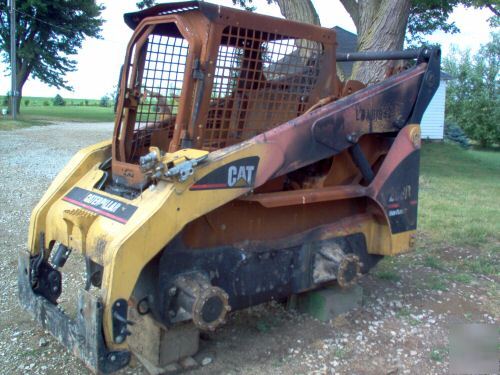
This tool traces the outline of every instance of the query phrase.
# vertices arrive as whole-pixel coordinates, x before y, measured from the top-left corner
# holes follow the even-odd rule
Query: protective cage
[[[138,152],[143,150],[151,144],[151,139],[154,133],[161,133],[164,137],[172,138],[175,117],[178,112],[179,100],[183,82],[188,51],[188,42],[184,39],[179,37],[150,34],[145,45],[146,51],[144,55],[144,66],[142,74],[141,91],[143,96],[137,112],[137,116],[134,129],[134,137],[130,157],[133,161],[139,156]]]
[[[127,128],[131,129],[131,134],[127,134],[126,160],[130,162],[137,162],[138,158],[146,152],[151,145],[168,145],[169,140],[172,139],[176,118],[179,111],[181,93],[185,77],[186,65],[189,49],[189,43],[179,32],[175,24],[170,24],[170,31],[167,35],[163,27],[148,28],[149,34],[144,40],[140,39],[134,49],[135,55],[134,60],[129,69],[129,90],[135,97],[136,103],[128,108]]]
[[[319,68],[323,51],[321,43],[303,39],[295,39],[251,29],[229,26],[223,31],[217,57],[208,114],[203,139],[203,148],[209,150],[221,148],[242,141],[304,113],[309,103],[309,96],[316,86],[320,70]]]
[[[185,146],[212,151],[243,141],[301,115],[317,101],[332,91],[336,81],[331,72],[335,65],[335,34],[311,25],[295,24],[291,27],[289,21],[221,8],[217,18],[201,7],[162,12],[163,23],[148,23],[148,19],[129,17],[129,25],[136,27],[126,60],[127,70],[123,73],[119,111],[115,133],[118,147],[113,148],[113,176],[132,186],[143,186],[144,178],[137,164],[139,157],[145,155],[152,145],[166,152],[173,152]]]

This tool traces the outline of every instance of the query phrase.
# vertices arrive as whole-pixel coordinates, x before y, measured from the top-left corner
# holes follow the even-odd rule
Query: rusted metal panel
[[[124,16],[126,22],[132,29],[136,29],[142,21],[150,17],[155,17],[176,14],[199,12],[213,23],[227,25],[239,23],[244,28],[254,28],[265,31],[284,35],[288,35],[292,33],[306,34],[308,38],[328,43],[335,43],[335,33],[333,30],[324,28],[314,25],[297,22],[245,11],[200,1],[189,1],[167,4],[161,4],[151,8],[133,13],[129,13]]]
[[[305,190],[295,190],[283,192],[250,195],[242,198],[240,200],[257,202],[267,208],[278,207],[293,205],[298,205],[337,200],[357,198],[362,197],[367,195],[367,190],[365,187],[357,185],[346,185],[342,186],[336,186]]]

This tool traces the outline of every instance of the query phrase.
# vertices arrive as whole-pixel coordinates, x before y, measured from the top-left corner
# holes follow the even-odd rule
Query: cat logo
[[[220,189],[243,188],[251,188],[254,186],[256,177],[259,160],[259,157],[253,156],[233,161],[214,170],[203,177],[193,185],[190,188],[190,190],[207,190]]]
[[[238,167],[234,166],[230,166],[228,169],[228,176],[227,185],[230,187],[244,187],[251,186],[253,179],[253,174],[255,169],[255,165],[247,165],[245,166],[243,165]]]

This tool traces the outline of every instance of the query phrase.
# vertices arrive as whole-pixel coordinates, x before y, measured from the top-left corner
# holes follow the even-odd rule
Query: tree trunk
[[[358,2],[357,13],[352,18],[358,21],[356,25],[358,33],[358,51],[376,51],[399,50],[403,49],[405,32],[410,11],[410,0],[361,0]],[[356,79],[365,83],[372,83],[383,79],[388,65],[387,61],[379,61],[375,62],[365,62],[355,63],[351,78]]]
[[[320,20],[318,15],[311,0],[273,0],[279,6],[281,14],[287,19],[310,24],[320,25]]]
[[[20,114],[20,105],[22,97],[22,91],[21,92],[18,88],[17,90],[16,105],[16,114]],[[8,108],[10,112],[12,109],[12,92],[8,91],[10,92],[10,94],[8,98]],[[22,88],[20,89],[22,90]]]
[[[321,26],[321,23],[317,12],[311,0],[273,0],[279,6],[281,14],[288,20],[296,21]],[[307,41],[302,40],[296,42],[297,45],[302,53],[306,54],[316,49],[317,45]],[[342,78],[345,76],[341,66],[337,63],[337,75]],[[308,56],[302,55],[304,61],[307,60]]]
[[[26,82],[31,72],[31,68],[22,60],[18,58],[18,62],[17,67],[18,65],[17,74],[17,81],[16,88],[18,96],[17,97],[17,101],[16,106],[18,115],[20,112],[20,108],[22,97],[22,93],[24,85]]]
[[[358,39],[358,51],[368,51],[401,50],[403,47],[408,18],[410,13],[411,0],[339,0],[350,15],[357,29]],[[283,16],[288,19],[303,22],[320,25],[319,17],[311,0],[273,0],[278,5]],[[380,61],[372,62],[355,63],[351,78],[367,83],[372,83],[383,79],[389,62]]]
[[[18,93],[16,105],[17,114],[21,113],[20,112],[20,107],[22,99],[22,87],[21,87],[17,89],[17,93]]]

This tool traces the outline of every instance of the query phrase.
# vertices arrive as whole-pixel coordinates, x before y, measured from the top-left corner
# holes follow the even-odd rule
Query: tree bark
[[[22,93],[24,85],[31,73],[31,68],[22,60],[18,58],[17,71],[17,76],[16,74],[17,80],[16,85],[17,97],[16,108],[18,115],[20,112],[20,107],[22,99]]]
[[[340,0],[342,4],[351,17],[357,29],[358,39],[358,51],[370,51],[399,50],[403,48],[405,34],[410,10],[411,0]],[[311,0],[274,0],[283,16],[288,19],[303,22],[320,25],[319,17]],[[388,63],[384,61],[372,62],[355,63],[351,78],[367,83],[372,83],[384,78]]]
[[[31,69],[26,62],[25,63],[18,55],[17,60],[17,70],[16,79],[17,77],[16,88],[17,96],[16,111],[18,115],[20,113],[21,101],[23,98],[23,87],[31,73]],[[9,96],[9,108],[12,108],[10,101],[13,100]]]
[[[20,107],[22,99],[22,87],[21,87],[17,89],[17,93],[18,93],[16,105],[17,114],[21,113],[20,112]]]
[[[320,25],[320,20],[318,15],[311,0],[273,0],[279,6],[281,14],[287,19],[311,24]]]
[[[402,50],[404,43],[404,38],[410,11],[410,0],[360,0],[358,3],[357,13],[359,14],[357,27],[358,35],[358,51],[375,51]],[[356,79],[365,83],[373,83],[383,78],[388,65],[386,61],[379,61],[375,62],[369,62],[355,63],[351,78]]]

